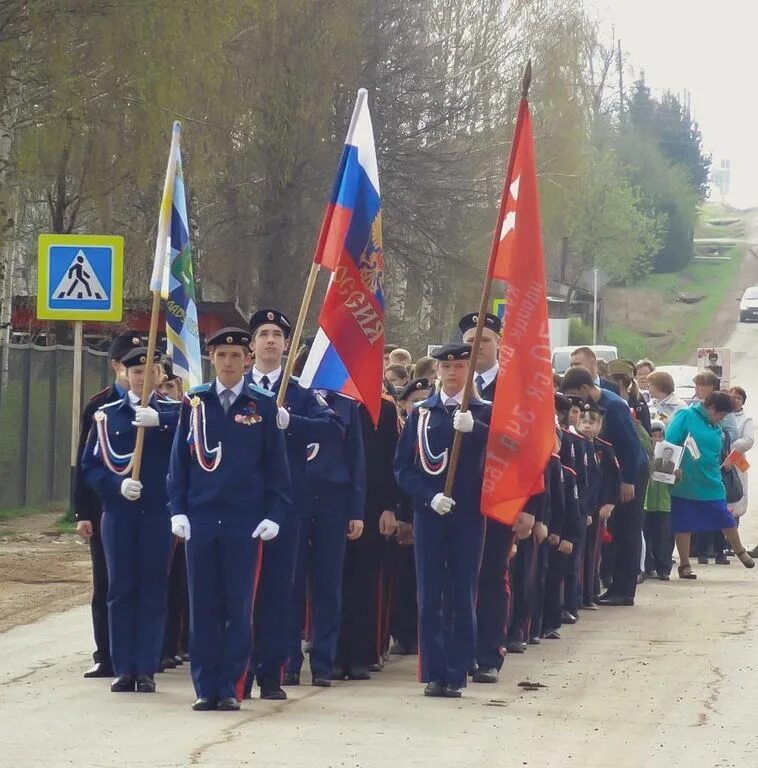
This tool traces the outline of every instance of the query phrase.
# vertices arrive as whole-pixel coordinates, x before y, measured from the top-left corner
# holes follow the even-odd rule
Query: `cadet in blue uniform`
[[[412,497],[414,506],[414,530],[418,591],[419,629],[419,668],[421,681],[427,683],[424,693],[428,696],[460,697],[469,670],[476,658],[476,596],[484,537],[485,522],[480,510],[483,470],[491,407],[474,396],[467,412],[459,411],[472,347],[467,344],[448,344],[433,354],[439,362],[441,390],[415,407],[403,430],[396,454],[395,471],[400,488]],[[456,430],[464,433],[451,498],[444,495],[449,455]],[[443,594],[448,586],[451,604],[443,619]]]
[[[308,447],[307,484],[310,497],[308,514],[301,528],[295,576],[292,629],[285,685],[298,685],[304,658],[301,649],[301,632],[304,621],[307,585],[311,608],[311,639],[310,662],[313,686],[330,687],[334,668],[341,618],[342,578],[346,541],[358,539],[362,535],[366,477],[362,429],[356,400],[331,392],[321,392],[322,396],[340,420],[344,429],[344,438],[311,443]]]
[[[288,698],[281,684],[290,644],[295,561],[300,531],[309,510],[306,470],[308,444],[318,442],[342,442],[344,431],[342,424],[323,399],[312,391],[299,386],[295,377],[288,382],[285,404],[278,412],[278,425],[284,430],[292,484],[292,507],[283,519],[278,536],[263,547],[262,562],[254,611],[253,665],[245,685],[250,689],[254,673],[261,690],[261,698],[277,700]],[[292,328],[290,321],[283,313],[275,309],[263,309],[253,314],[250,320],[251,345],[256,363],[245,377],[248,382],[278,395],[282,380],[282,360]]]
[[[77,531],[81,537],[88,541],[92,564],[93,588],[91,606],[95,651],[93,655],[94,665],[84,674],[84,678],[101,678],[114,676],[110,656],[107,598],[108,584],[107,568],[101,534],[102,505],[99,496],[87,483],[81,470],[81,461],[96,411],[104,404],[122,400],[129,387],[125,369],[121,364],[121,360],[126,353],[143,345],[138,332],[129,330],[120,334],[111,343],[108,354],[109,363],[115,377],[113,383],[93,396],[85,407],[82,417],[74,481],[73,506],[77,523]]]
[[[193,388],[185,394],[172,454],[168,483],[173,532],[186,540],[190,606],[190,650],[192,677],[197,697],[193,710],[239,710],[238,682],[244,678],[251,652],[251,619],[259,539],[265,541],[275,538],[290,504],[290,480],[284,437],[277,423],[277,410],[273,393],[244,382],[244,368],[249,355],[250,332],[226,327],[207,340],[209,355],[217,375],[216,381]]]
[[[155,692],[153,675],[159,668],[166,617],[168,567],[171,539],[171,526],[166,506],[166,474],[178,417],[179,402],[160,400],[153,392],[146,407],[139,407],[148,359],[146,348],[136,348],[125,355],[121,362],[127,370],[129,390],[121,400],[102,406],[96,413],[82,460],[82,471],[87,482],[103,499],[102,537],[109,577],[108,602],[111,658],[117,679],[110,685],[113,692]],[[130,478],[137,431],[134,426],[146,427],[140,481]],[[154,362],[159,362],[161,356],[157,353]]]

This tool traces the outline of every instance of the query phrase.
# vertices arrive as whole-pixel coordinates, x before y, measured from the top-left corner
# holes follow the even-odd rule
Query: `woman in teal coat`
[[[690,540],[692,532],[722,530],[737,556],[745,567],[753,568],[755,564],[740,540],[736,521],[727,507],[725,489],[722,481],[721,470],[724,439],[720,423],[734,409],[728,393],[714,392],[706,400],[676,413],[666,431],[666,441],[685,447],[681,468],[682,480],[671,489],[672,502],[671,521],[680,561],[679,578],[696,579],[689,562]]]

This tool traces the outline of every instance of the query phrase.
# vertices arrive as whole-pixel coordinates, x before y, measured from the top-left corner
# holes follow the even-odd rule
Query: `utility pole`
[[[620,122],[623,123],[624,119],[624,96],[623,73],[623,63],[622,54],[621,41],[619,38],[617,53],[617,65],[619,81],[619,108]]]

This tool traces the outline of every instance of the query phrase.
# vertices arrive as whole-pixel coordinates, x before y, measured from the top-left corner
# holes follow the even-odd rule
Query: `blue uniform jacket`
[[[415,511],[430,510],[431,501],[436,494],[443,493],[448,469],[432,475],[423,467],[420,452],[424,451],[424,463],[429,467],[440,466],[448,460],[454,437],[453,418],[444,406],[440,393],[435,393],[428,399],[415,406],[403,429],[395,456],[395,474],[400,488],[413,498]],[[452,497],[456,503],[454,511],[474,515],[481,514],[481,497],[484,463],[491,411],[491,404],[473,398],[470,403],[470,410],[475,421],[473,431],[463,435],[459,460],[452,492]],[[421,445],[418,436],[420,418],[427,422],[422,432]]]
[[[148,404],[159,413],[160,427],[146,429],[140,477],[143,487],[141,497],[135,501],[126,500],[120,493],[122,481],[131,474],[117,475],[107,466],[101,442],[98,438],[98,423],[103,424],[103,431],[107,437],[106,449],[110,463],[117,468],[124,468],[134,450],[137,430],[132,424],[135,414],[127,393],[120,399],[102,406],[94,413],[94,420],[82,455],[81,468],[85,481],[102,498],[104,509],[108,512],[133,514],[136,509],[157,514],[167,514],[166,477],[171,450],[179,416],[180,402],[160,399],[153,393]]]
[[[362,430],[357,401],[335,392],[327,392],[324,399],[343,425],[344,433],[341,440],[333,436],[322,442],[311,442],[308,446],[308,460],[306,474],[309,488],[312,493],[331,485],[344,485],[349,487],[348,520],[363,520],[366,489],[366,470]]]
[[[285,434],[285,438],[291,481],[291,500],[295,511],[301,513],[306,512],[309,507],[306,476],[308,449],[308,445],[317,442],[341,442],[344,436],[344,427],[341,421],[320,395],[299,385],[297,377],[291,377],[288,383],[284,406],[290,413],[290,422]],[[282,380],[281,375],[271,390],[276,394],[279,392]],[[245,374],[246,383],[253,384],[252,374]]]
[[[213,382],[191,389],[184,397],[172,452],[168,480],[168,491],[171,514],[186,514],[192,523],[229,524],[251,533],[264,518],[280,523],[290,507],[290,479],[284,435],[276,424],[277,409],[273,393],[245,383],[242,391],[225,415]]]
[[[603,431],[603,438],[611,444],[614,450],[620,466],[621,476],[621,483],[634,484],[641,469],[646,466],[648,460],[634,426],[629,406],[623,399],[611,392],[602,389],[599,405],[605,412]]]

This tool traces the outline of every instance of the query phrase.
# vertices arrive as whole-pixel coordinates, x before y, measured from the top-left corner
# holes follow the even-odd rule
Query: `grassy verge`
[[[76,533],[76,522],[70,519],[69,519],[68,515],[63,515],[57,519],[55,523],[56,529],[61,533],[67,534],[68,533]]]
[[[61,513],[65,512],[64,506],[60,504],[49,504],[46,505],[26,507],[6,508],[0,508],[0,524],[4,524],[9,521],[28,517],[56,512]]]
[[[712,262],[694,261],[680,273],[650,275],[633,287],[607,290],[605,340],[618,346],[622,356],[631,359],[649,357],[660,364],[687,362],[691,360],[698,345],[707,334],[708,327],[735,286],[744,255],[744,247],[738,247],[729,251],[730,260]],[[681,295],[701,297],[697,303],[687,304],[676,300]]]

